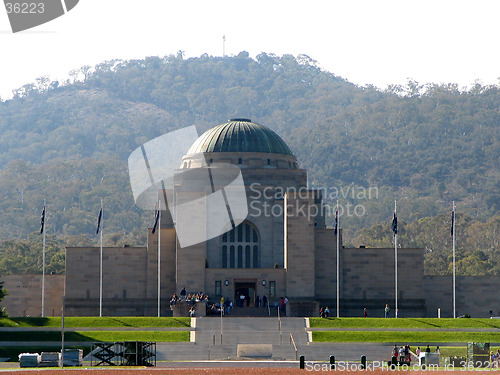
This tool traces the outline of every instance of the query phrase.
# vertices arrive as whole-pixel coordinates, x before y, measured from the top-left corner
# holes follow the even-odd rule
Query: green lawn
[[[468,318],[458,319],[446,318],[442,319],[434,318],[390,318],[386,319],[382,318],[310,318],[310,324],[311,328],[433,328],[437,329],[442,328],[491,328],[500,329],[500,319],[478,319]]]
[[[407,332],[395,331],[312,331],[313,342],[388,342],[398,344],[406,344],[416,342],[426,342],[430,343],[435,342],[500,342],[500,332],[489,333],[477,332],[454,332],[432,331],[419,332],[409,331]]]
[[[121,327],[140,327],[144,328],[157,327],[166,327],[170,328],[179,327],[181,328],[190,327],[190,318],[154,317],[68,317],[65,320],[65,327],[70,328],[93,327],[104,327],[108,328]],[[0,318],[0,327],[61,327],[61,317],[39,318]]]
[[[164,342],[178,342],[189,341],[190,335],[189,331],[75,331],[65,333],[65,341],[85,342],[102,341],[107,341],[111,342],[118,341],[141,341]],[[61,333],[56,331],[22,331],[20,332],[2,332],[0,336],[0,341],[23,341],[36,342],[61,341]]]

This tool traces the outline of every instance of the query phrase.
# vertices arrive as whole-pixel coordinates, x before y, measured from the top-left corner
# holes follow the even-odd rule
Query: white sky
[[[269,0],[239,1],[193,0],[189,1],[151,0],[80,0],[79,4],[66,15],[34,29],[15,34],[11,32],[6,12],[0,4],[0,96],[4,99],[11,96],[11,91],[45,74],[54,79],[65,79],[70,70],[86,65],[94,65],[105,60],[140,58],[154,55],[163,56],[183,50],[188,58],[205,54],[222,55],[222,35],[226,35],[226,54],[236,54],[245,49],[253,57],[261,52],[296,55],[303,53],[318,61],[323,68],[356,84],[373,84],[382,88],[391,83],[405,83],[409,77],[423,83],[457,83],[463,86],[472,84],[477,79],[485,84],[496,83],[500,73],[500,49],[498,45],[500,34],[500,0],[453,1],[443,0],[403,0],[287,1]]]

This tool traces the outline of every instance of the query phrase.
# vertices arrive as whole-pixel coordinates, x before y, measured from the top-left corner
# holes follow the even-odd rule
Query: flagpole
[[[45,267],[46,259],[45,261],[46,245],[45,221],[46,211],[46,200],[44,200],[42,224],[43,243],[42,256],[42,291],[41,312],[41,317],[44,317],[45,313]]]
[[[160,264],[161,256],[161,205],[160,198],[158,201],[158,229],[157,227],[158,233],[158,272],[157,270],[158,276],[158,292],[157,301],[158,309],[157,314],[159,318],[160,316],[160,291],[161,283],[160,272],[160,268],[161,262]]]
[[[99,227],[98,228],[100,231],[100,274],[99,295],[99,317],[102,317],[102,312],[103,290],[103,229],[102,231],[103,224],[102,226],[103,220],[103,201],[101,198],[101,218],[100,216],[101,221],[98,223]]]
[[[397,242],[397,236],[398,238],[397,229],[397,221],[396,221],[396,229],[394,233],[395,245],[395,316],[397,319],[398,315],[398,263]],[[396,219],[397,220],[397,205],[396,201],[395,199],[394,214]]]
[[[65,341],[65,331],[64,333],[65,327],[65,295],[63,295],[62,300],[62,309],[61,328],[61,368],[64,369],[64,359]]]
[[[336,217],[337,221],[336,226],[336,232],[337,262],[337,268],[336,273],[337,281],[336,279],[337,294],[336,292],[337,298],[337,318],[341,317],[340,316],[340,261],[340,243],[339,239],[340,235],[340,230],[339,213],[338,215],[339,209],[339,204],[337,199]]]
[[[453,248],[453,318],[456,318],[456,255],[455,251],[456,247],[456,241],[455,220],[455,202],[453,201],[452,223],[452,232],[453,234],[452,238]]]

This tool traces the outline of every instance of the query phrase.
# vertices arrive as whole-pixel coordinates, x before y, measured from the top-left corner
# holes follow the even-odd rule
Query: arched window
[[[235,268],[235,249],[234,245],[231,245],[230,248],[230,263],[229,268]]]
[[[245,221],[235,228],[221,236],[221,248],[222,268],[260,268],[260,242],[258,229],[252,223]]]
[[[225,245],[223,246],[222,247],[222,266],[223,268],[227,268],[227,246]]]

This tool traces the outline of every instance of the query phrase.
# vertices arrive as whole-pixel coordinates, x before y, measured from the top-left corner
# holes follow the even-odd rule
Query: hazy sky
[[[222,55],[222,36],[226,34],[226,53],[232,55],[246,49],[253,58],[261,52],[297,55],[303,53],[318,61],[321,67],[356,84],[373,84],[382,88],[391,83],[405,83],[409,77],[423,83],[431,82],[442,83],[455,82],[462,86],[469,85],[478,79],[484,84],[495,83],[500,75],[500,0],[452,1],[445,0],[391,1],[333,1],[297,1],[255,0],[250,2],[234,0],[229,1],[109,0],[80,0],[79,4],[64,16],[34,29],[15,34],[11,32],[5,9],[0,4],[0,96],[7,99],[13,89],[33,81],[39,76],[48,75],[53,79],[65,79],[70,70],[85,65],[94,65],[105,60],[140,58],[155,55],[164,56],[182,50],[188,58],[203,54]]]

